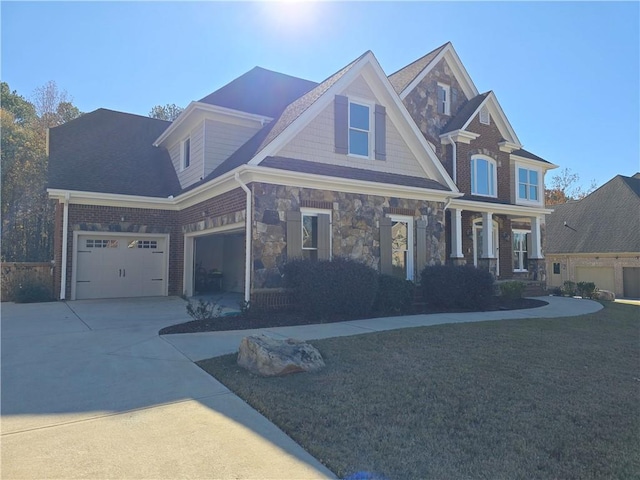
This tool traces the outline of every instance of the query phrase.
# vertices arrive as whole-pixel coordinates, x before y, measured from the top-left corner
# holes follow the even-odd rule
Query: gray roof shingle
[[[199,100],[199,102],[215,105],[246,112],[274,118],[278,116],[284,109],[289,104],[318,85],[314,82],[272,71],[259,67],[254,68],[212,93]]]
[[[69,190],[157,197],[167,197],[181,192],[179,182],[167,151],[163,148],[153,147],[152,143],[171,123],[166,121],[104,109],[99,109],[50,130],[49,138],[50,154],[48,166],[48,188]]]
[[[432,189],[435,190],[450,191],[447,187],[434,180],[425,178],[354,168],[282,157],[267,157],[260,165],[266,167],[305,173],[334,177],[366,181]]]
[[[399,70],[388,76],[389,81],[397,93],[400,94],[435,58],[450,42],[448,42],[437,48]]]
[[[476,111],[480,105],[491,92],[487,92],[478,95],[465,103],[455,116],[448,122],[441,133],[446,133],[461,129]]]
[[[593,253],[640,252],[640,176],[633,177],[617,176],[581,200],[553,206],[554,212],[546,218],[546,252],[550,254],[569,253]]]

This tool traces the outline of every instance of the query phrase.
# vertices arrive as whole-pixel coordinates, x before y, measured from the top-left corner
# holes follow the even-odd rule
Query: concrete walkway
[[[174,298],[82,301],[24,305],[2,303],[2,453],[2,478],[91,478],[159,479],[164,478],[233,478],[280,479],[335,478],[333,474],[286,435],[213,378],[198,368],[192,361],[235,352],[242,337],[252,333],[263,332],[276,336],[315,339],[445,323],[581,315],[602,309],[598,302],[545,296],[550,305],[536,309],[504,312],[426,315],[373,319],[331,324],[199,334],[157,336],[159,328],[188,320],[184,300]]]

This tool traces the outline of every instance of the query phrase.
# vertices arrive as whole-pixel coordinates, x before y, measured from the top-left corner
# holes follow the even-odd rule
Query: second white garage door
[[[583,267],[579,266],[575,268],[576,276],[576,282],[594,282],[599,289],[607,290],[615,293],[614,274],[614,267]]]
[[[161,296],[166,295],[167,248],[167,240],[165,236],[132,236],[101,234],[83,235],[76,237],[75,299]]]

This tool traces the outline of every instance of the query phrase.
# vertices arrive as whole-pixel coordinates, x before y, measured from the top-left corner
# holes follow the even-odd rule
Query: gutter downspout
[[[60,300],[65,300],[66,298],[67,265],[68,257],[68,215],[69,207],[70,193],[66,191],[63,203],[63,216],[62,247],[61,270]]]
[[[252,201],[251,191],[246,184],[241,181],[239,172],[235,172],[234,177],[235,180],[246,193],[246,208],[245,223],[246,227],[245,234],[245,277],[244,298],[245,302],[250,302],[251,274],[251,245],[252,233],[251,229],[252,223]]]
[[[449,142],[452,146],[452,178],[457,187],[457,146],[451,135],[450,134],[447,138]]]

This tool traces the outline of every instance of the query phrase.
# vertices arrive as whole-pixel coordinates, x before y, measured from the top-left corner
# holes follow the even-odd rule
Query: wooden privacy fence
[[[14,301],[13,295],[16,290],[22,285],[36,282],[48,287],[53,298],[54,284],[53,267],[51,262],[23,262],[19,263],[9,262],[3,262],[0,264],[1,274],[1,301]]]

